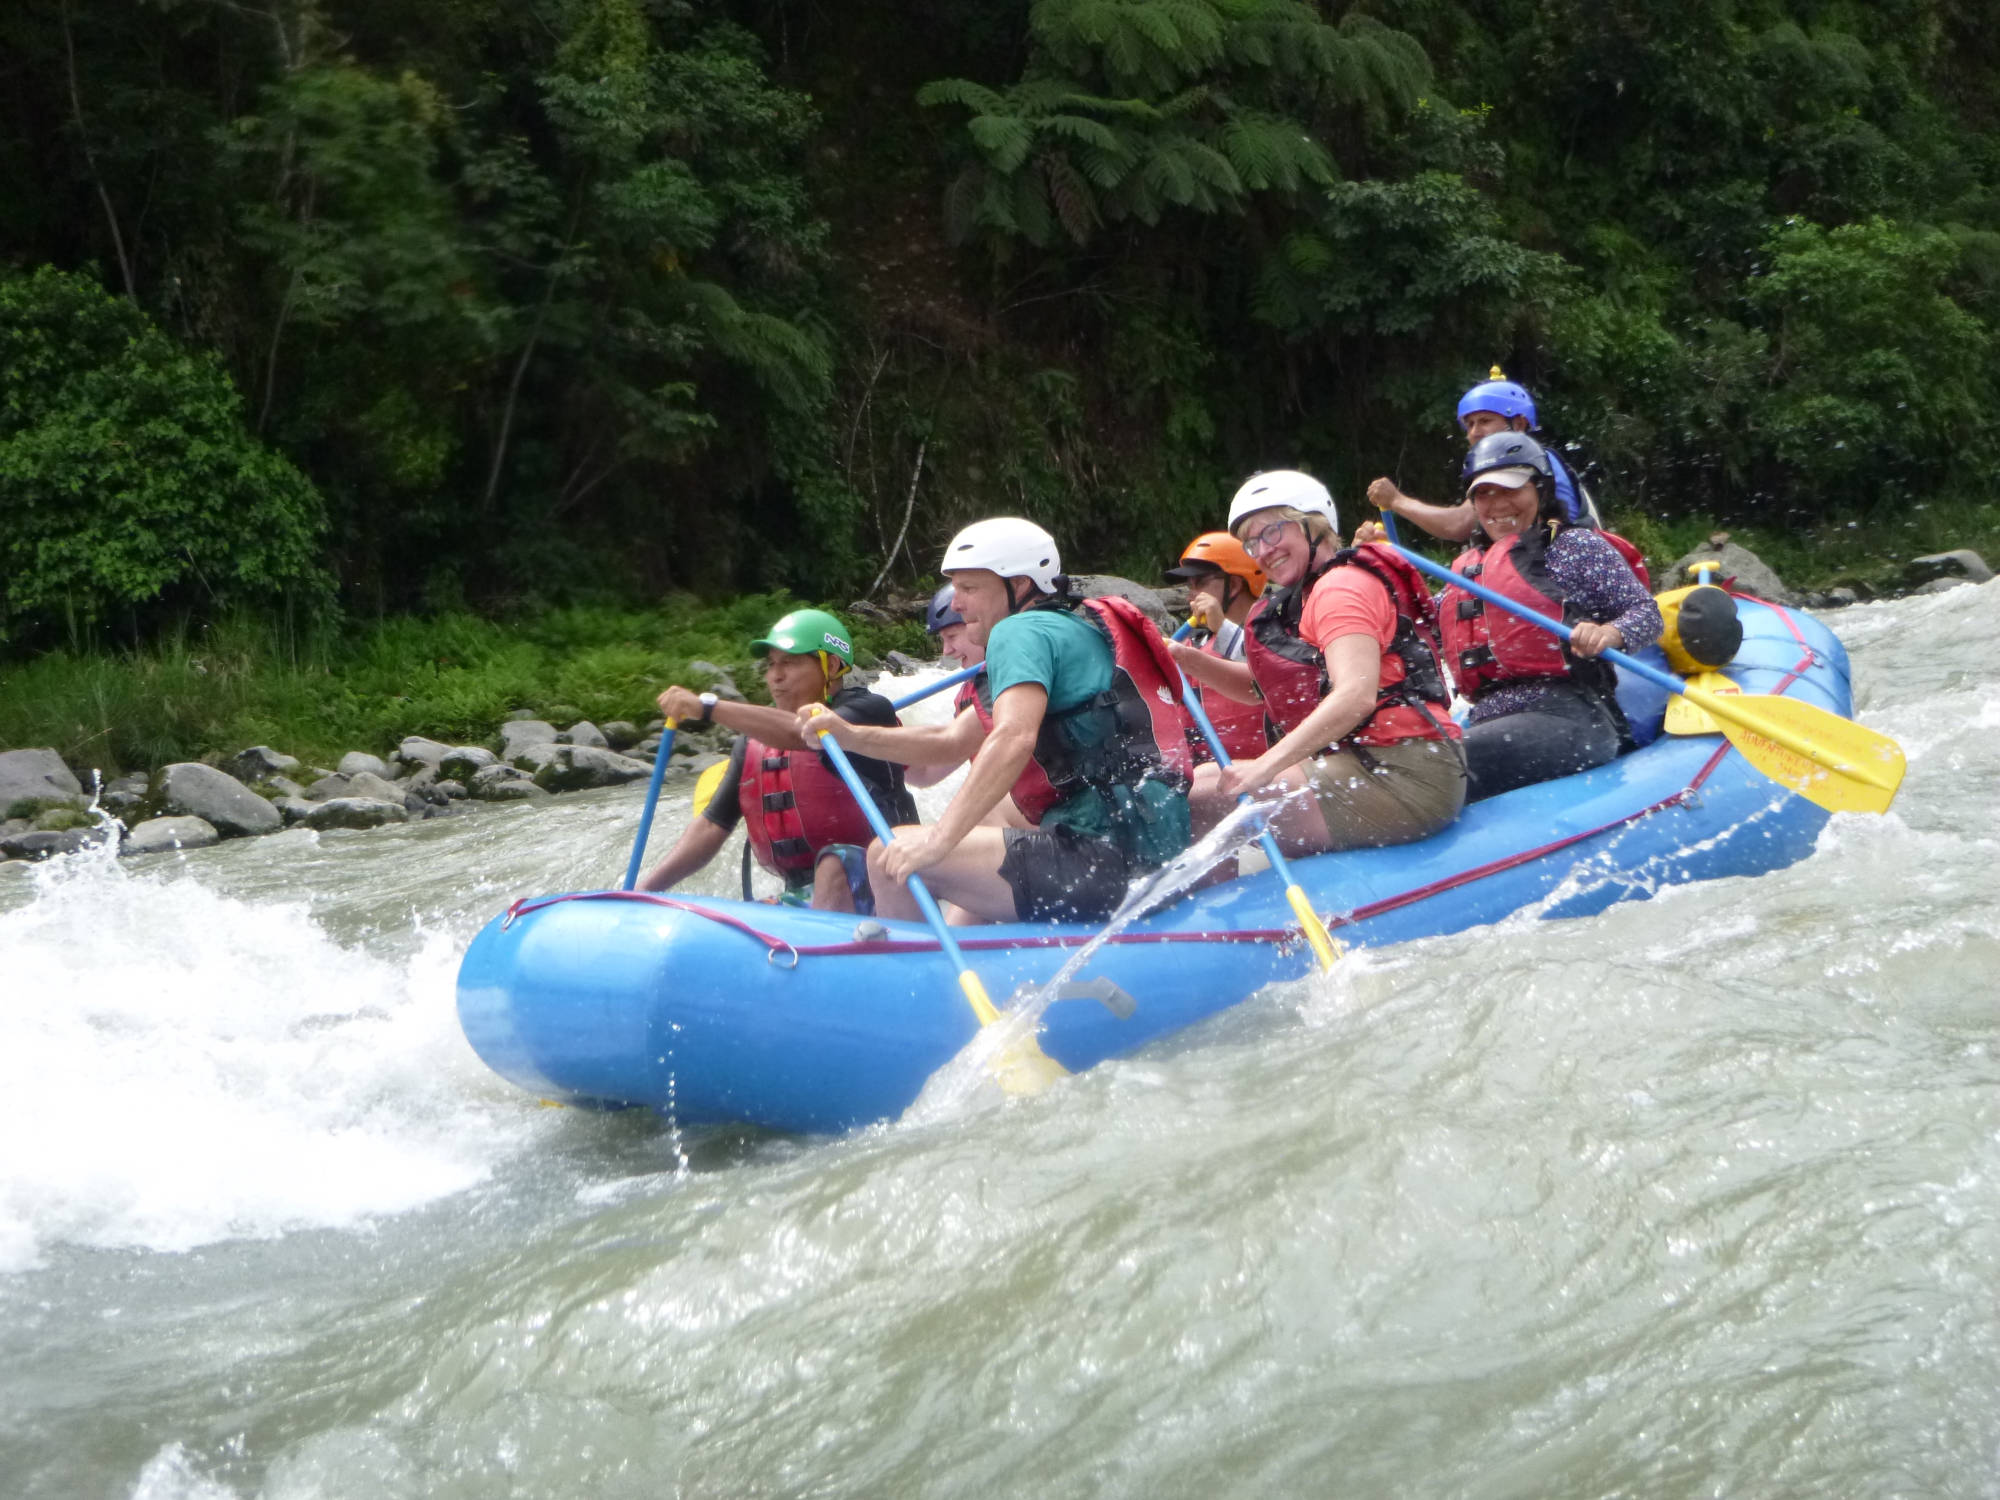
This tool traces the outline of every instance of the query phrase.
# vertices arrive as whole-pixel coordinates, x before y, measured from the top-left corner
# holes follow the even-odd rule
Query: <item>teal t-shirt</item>
[[[1073,613],[1038,608],[1011,616],[994,625],[988,640],[986,661],[988,686],[994,701],[1010,687],[1024,683],[1038,683],[1048,694],[1047,713],[1061,713],[1112,687],[1114,660],[1109,644],[1093,625]]]

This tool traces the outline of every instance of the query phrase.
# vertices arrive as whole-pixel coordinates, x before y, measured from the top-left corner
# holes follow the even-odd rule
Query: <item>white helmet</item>
[[[962,569],[986,569],[1004,578],[1028,576],[1042,593],[1053,593],[1062,570],[1057,546],[1051,534],[1033,523],[1019,517],[999,517],[980,521],[961,530],[948,544],[940,570],[946,573]]]
[[[1287,507],[1310,513],[1323,514],[1337,534],[1338,521],[1333,500],[1325,485],[1310,476],[1294,470],[1275,470],[1254,475],[1243,483],[1232,499],[1228,515],[1228,526],[1232,534],[1238,521],[1244,516],[1266,508]]]

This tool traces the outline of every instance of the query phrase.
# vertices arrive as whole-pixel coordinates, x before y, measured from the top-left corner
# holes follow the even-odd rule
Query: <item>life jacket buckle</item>
[[[764,793],[761,799],[763,810],[767,813],[791,811],[796,805],[796,796],[792,790]]]

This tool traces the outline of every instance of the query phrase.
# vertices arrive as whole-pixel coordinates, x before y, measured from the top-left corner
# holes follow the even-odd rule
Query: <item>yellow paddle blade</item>
[[[1301,887],[1295,883],[1286,888],[1286,896],[1308,941],[1319,959],[1322,971],[1331,972],[1344,952],[1342,945],[1332,938],[1326,927],[1312,907]]]
[[[1784,696],[1764,695],[1723,696],[1690,686],[1686,695],[1715,718],[1733,746],[1759,771],[1822,807],[1835,811],[1886,812],[1906,772],[1905,754],[1895,740],[1811,704]]]
[[[1066,1069],[1046,1054],[1031,1035],[1006,1046],[991,1064],[992,1072],[1004,1092],[1010,1095],[1029,1095],[1041,1093],[1068,1074]],[[995,1024],[1001,1015],[993,1005],[976,973],[968,967],[959,973],[961,988],[983,1026]]]
[[[1686,736],[1723,733],[1723,727],[1708,712],[1686,696],[1675,696],[1669,702],[1664,723],[1664,733]],[[1723,673],[1709,671],[1692,674],[1687,680],[1690,686],[1711,693],[1740,697],[1741,687]]]

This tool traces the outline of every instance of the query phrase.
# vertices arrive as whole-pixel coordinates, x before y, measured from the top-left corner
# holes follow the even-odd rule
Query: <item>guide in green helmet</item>
[[[773,649],[800,655],[825,653],[839,660],[846,670],[854,666],[851,639],[845,626],[837,617],[825,611],[813,609],[801,609],[785,615],[772,626],[767,636],[752,643],[753,654],[761,657]]]
[[[657,699],[665,720],[692,731],[695,725],[717,724],[737,734],[715,785],[696,798],[697,808],[673,851],[638,883],[646,891],[668,890],[713,860],[735,827],[744,827],[751,857],[785,882],[784,901],[823,909],[873,914],[864,850],[873,835],[866,817],[813,738],[810,742],[793,715],[807,705],[823,705],[842,720],[891,727],[899,722],[889,702],[852,679],[852,635],[838,618],[822,610],[804,609],[788,613],[750,646],[761,662],[772,707],[748,703],[733,694],[670,685]],[[881,815],[891,823],[914,822],[916,814],[901,767],[858,754],[853,764]]]

